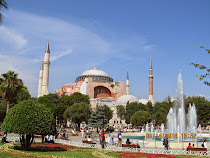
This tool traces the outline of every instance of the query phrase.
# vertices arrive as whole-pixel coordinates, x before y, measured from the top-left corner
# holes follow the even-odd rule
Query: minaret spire
[[[46,47],[45,53],[50,53],[49,43],[49,39]]]
[[[39,77],[39,81],[38,92],[38,97],[42,96],[42,91],[43,77],[43,61],[42,61],[40,69]]]
[[[153,93],[153,77],[152,64],[151,55],[150,58],[150,62],[149,75],[149,100],[154,106]]]
[[[129,76],[128,71],[127,69],[127,74],[126,87],[126,95],[129,95]]]
[[[50,54],[49,41],[48,41],[45,52],[43,64],[44,68],[43,66],[43,77],[42,92],[42,96],[45,95],[49,94],[48,93],[48,89],[49,77],[49,71],[50,59],[49,61],[50,57]]]

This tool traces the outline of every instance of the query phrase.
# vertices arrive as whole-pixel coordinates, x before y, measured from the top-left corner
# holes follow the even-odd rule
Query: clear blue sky
[[[200,49],[201,44],[210,49],[210,23],[209,19],[210,15],[209,9],[210,1],[206,0],[199,1],[191,0],[179,0],[175,1],[163,0],[114,0],[108,0],[104,1],[94,0],[64,0],[60,1],[56,0],[7,0],[9,10],[3,11],[4,21],[0,25],[0,74],[4,73],[9,70],[13,70],[18,73],[28,87],[32,96],[37,96],[39,68],[40,68],[41,60],[44,56],[44,52],[48,39],[50,43],[51,55],[50,76],[49,91],[52,93],[62,85],[74,81],[84,70],[91,69],[96,63],[96,67],[104,71],[116,81],[126,80],[126,70],[128,69],[130,77],[130,93],[139,98],[143,97],[148,98],[148,87],[149,57],[152,56],[154,79],[154,97],[155,101],[162,101],[168,96],[175,96],[178,72],[181,70],[183,75],[184,93],[188,96],[197,95],[203,95],[210,100],[209,87],[201,83],[194,75],[202,73],[189,64],[192,62],[199,63],[209,66],[209,61],[210,57],[205,51]]]

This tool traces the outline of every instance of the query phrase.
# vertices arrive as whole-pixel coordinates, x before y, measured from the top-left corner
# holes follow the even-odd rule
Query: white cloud
[[[50,58],[51,61],[54,61],[58,59],[71,53],[73,51],[71,50],[66,50],[65,52],[61,52],[57,54],[59,55],[55,55]]]
[[[41,61],[44,57],[44,53],[47,42],[49,39],[51,55],[51,66],[50,73],[53,77],[50,82],[50,88],[53,92],[60,87],[56,87],[62,78],[70,78],[72,73],[65,73],[74,68],[74,72],[81,71],[81,69],[87,69],[91,67],[96,63],[99,65],[113,57],[122,60],[136,60],[136,56],[143,52],[152,48],[153,46],[149,44],[145,38],[123,35],[123,38],[116,35],[112,36],[112,31],[109,36],[100,35],[99,29],[96,34],[91,30],[74,22],[68,22],[54,18],[34,15],[34,14],[27,13],[11,9],[4,13],[5,19],[4,24],[0,28],[0,40],[5,42],[0,49],[0,54],[5,54],[8,52],[8,48],[12,48],[11,56],[4,56],[4,60],[0,60],[0,72],[4,73],[10,69],[15,70],[25,82],[25,83],[29,88],[31,95],[36,97],[37,93],[38,77]]]
[[[26,45],[27,41],[23,36],[15,31],[15,30],[4,27],[5,26],[0,26],[0,39],[1,43],[5,44],[5,45],[7,44],[16,49],[20,49],[24,47]]]

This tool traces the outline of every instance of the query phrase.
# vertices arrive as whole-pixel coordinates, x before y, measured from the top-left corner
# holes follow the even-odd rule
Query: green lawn
[[[91,158],[93,157],[92,153],[99,150],[87,148],[79,148],[75,147],[77,148],[70,149],[66,151],[50,151],[46,152],[36,151],[23,151],[22,149],[22,152],[27,153],[32,153],[44,156],[46,155],[53,156],[66,157],[83,158],[83,157],[87,158]],[[109,156],[118,157],[119,153],[120,154],[125,152],[116,152],[112,151],[100,150],[99,152],[105,155]],[[17,158],[17,156],[14,156],[7,153],[1,153],[0,151],[0,158]],[[192,156],[176,156],[176,158],[192,158]],[[0,146],[4,144],[0,143]],[[141,157],[144,158],[146,157]],[[203,156],[202,158],[204,158]]]
[[[19,157],[11,155],[6,153],[1,153],[0,151],[0,158],[19,158]]]

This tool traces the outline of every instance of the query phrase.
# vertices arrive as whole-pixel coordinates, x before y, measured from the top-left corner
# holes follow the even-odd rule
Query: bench
[[[82,140],[83,143],[89,144],[93,144],[93,142],[91,141]]]
[[[206,152],[208,150],[205,148],[187,148],[187,151],[202,151]]]
[[[40,135],[34,135],[34,138],[42,138],[42,136]]]
[[[122,144],[122,147],[133,148],[138,148],[138,146],[133,144]]]

